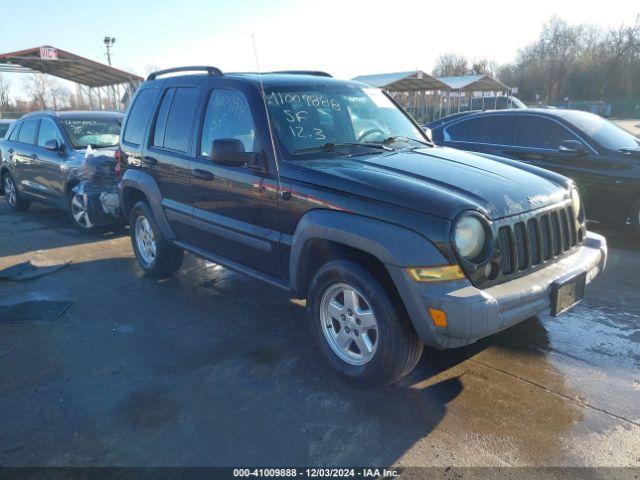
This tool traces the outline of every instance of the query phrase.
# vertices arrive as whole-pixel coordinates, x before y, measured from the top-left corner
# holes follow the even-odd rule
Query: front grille
[[[571,206],[564,206],[559,208],[538,213],[533,212],[529,219],[526,215],[514,216],[514,220],[500,226],[498,230],[498,242],[501,255],[500,268],[502,276],[512,275],[528,271],[547,262],[577,246],[580,242],[582,236],[579,227],[575,222]]]

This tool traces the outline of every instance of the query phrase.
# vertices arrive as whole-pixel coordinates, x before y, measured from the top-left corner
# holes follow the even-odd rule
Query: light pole
[[[114,37],[105,36],[103,40],[104,43],[106,47],[106,55],[109,66],[113,65],[112,64],[111,59],[111,49],[117,39]]]
[[[105,36],[103,40],[106,48],[106,55],[109,66],[112,66],[111,55],[111,49],[116,41],[116,37]],[[112,95],[112,104],[114,109],[117,109],[116,102],[117,104],[116,95],[116,91],[115,86],[111,85]]]

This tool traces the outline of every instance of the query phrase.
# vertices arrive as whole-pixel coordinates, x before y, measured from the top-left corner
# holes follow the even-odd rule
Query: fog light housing
[[[415,282],[434,282],[458,280],[466,277],[459,265],[444,265],[446,266],[426,267],[413,267],[406,269],[409,275]]]

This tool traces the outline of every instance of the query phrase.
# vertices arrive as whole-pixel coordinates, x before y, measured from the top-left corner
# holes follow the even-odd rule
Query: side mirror
[[[240,140],[232,138],[213,140],[211,151],[211,158],[214,163],[231,166],[255,165],[257,158],[257,154],[253,152],[246,152],[243,144]]]
[[[57,152],[62,150],[62,146],[59,144],[57,140],[52,140],[47,141],[44,146],[45,149],[51,151]]]
[[[566,153],[579,154],[578,155],[586,153],[586,149],[583,143],[577,140],[566,140],[561,142],[558,148],[560,152]]]

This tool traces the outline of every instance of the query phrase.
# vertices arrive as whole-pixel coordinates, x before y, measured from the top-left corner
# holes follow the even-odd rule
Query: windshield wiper
[[[384,145],[388,145],[397,142],[407,142],[412,141],[427,146],[433,146],[433,144],[425,141],[405,136],[391,136],[380,142]]]
[[[378,150],[393,151],[393,149],[388,146],[381,143],[372,143],[352,142],[348,142],[334,143],[330,142],[323,145],[317,146],[294,150],[293,154],[301,153],[321,151],[322,152],[333,152],[340,148],[359,147],[366,147],[372,149]]]

